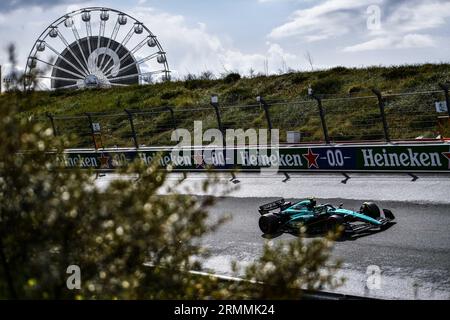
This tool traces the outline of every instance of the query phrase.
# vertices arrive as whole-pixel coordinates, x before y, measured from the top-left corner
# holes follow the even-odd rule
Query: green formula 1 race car
[[[261,216],[259,220],[259,227],[264,234],[275,234],[283,232],[297,233],[300,226],[305,226],[308,233],[324,233],[330,230],[336,229],[338,226],[342,226],[344,235],[351,235],[383,230],[392,224],[395,218],[393,214],[390,210],[386,209],[381,210],[375,203],[369,202],[364,202],[359,211],[354,211],[342,208],[342,204],[338,207],[328,204],[322,204],[318,205],[314,199],[308,199],[293,203],[287,202],[283,199],[279,199],[270,203],[260,206],[259,209]]]

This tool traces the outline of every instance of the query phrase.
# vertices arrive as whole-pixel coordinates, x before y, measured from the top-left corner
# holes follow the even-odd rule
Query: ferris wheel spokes
[[[125,37],[120,44],[114,50],[115,53],[117,53],[119,49],[119,48],[124,47],[129,40],[132,36],[134,31],[134,27],[132,26]],[[104,67],[105,68],[109,65],[112,60],[111,56],[110,58],[109,56],[106,61],[107,61]],[[114,63],[111,67],[111,70],[114,66]],[[103,73],[106,75],[106,72]],[[102,67],[102,65],[99,66]],[[126,20],[125,21],[126,23]]]
[[[134,33],[134,26],[132,26],[130,30],[122,41],[121,43],[121,47],[122,46],[125,47],[128,42],[129,42],[132,37]],[[117,52],[120,47],[120,46],[118,46],[115,51]]]
[[[82,77],[84,77],[86,76],[85,72],[84,72],[77,67],[67,59],[64,57],[52,47],[52,46],[45,42],[46,47],[47,47],[57,55],[58,57],[59,58],[64,61],[77,71]]]
[[[139,74],[139,73],[117,77],[110,79],[110,81],[114,81],[127,79],[135,77],[138,77],[145,78],[152,75],[162,73],[166,71],[164,70],[156,70],[158,71],[153,71]]]
[[[83,50],[80,43],[80,38],[79,34],[72,17],[68,16],[65,21],[64,23],[67,28],[71,28],[74,36],[79,50],[84,61],[86,66],[87,66],[87,59]]]
[[[145,39],[142,41],[137,45],[130,51],[129,51],[119,59],[119,61],[120,63],[129,56],[134,55],[134,53],[135,53],[144,46],[147,40],[148,39]],[[109,64],[110,63],[106,64],[102,70],[102,72],[106,75],[110,70],[113,66],[107,69],[107,68]]]
[[[111,40],[114,40],[115,42],[115,37],[116,37],[120,27],[119,20],[117,20],[113,30],[112,33],[111,37],[109,38],[108,39],[107,45],[104,50],[103,53],[100,63],[99,65],[98,63],[98,68],[102,69],[103,64],[106,54],[108,48],[110,48]]]
[[[99,29],[99,33],[97,39],[97,44],[96,49],[99,49],[100,47],[101,40],[104,36],[105,28],[106,21],[105,20],[101,20]]]
[[[63,42],[67,49],[71,54],[73,57],[81,67],[84,71],[86,76],[87,74],[88,76],[89,72],[86,68],[81,62],[75,53],[74,53],[69,44],[62,34],[60,33],[62,32],[58,32],[58,36],[62,42]]]
[[[75,80],[71,78],[61,77],[54,76],[42,75],[37,75],[36,78],[41,79],[46,79],[62,81],[69,82],[74,82]]]
[[[109,84],[112,86],[121,87],[126,87],[130,85],[126,84],[122,84],[114,83]]]
[[[103,7],[89,7],[68,13],[57,19],[44,30],[35,43],[30,51],[25,68],[26,75],[32,77],[37,74],[39,79],[48,79],[44,81],[35,82],[30,81],[24,85],[28,88],[47,86],[53,89],[65,88],[107,88],[113,86],[124,86],[134,84],[150,83],[153,79],[151,75],[165,73],[165,77],[155,76],[156,81],[164,81],[169,79],[168,75],[169,71],[164,52],[155,35],[141,22],[129,15],[117,10]],[[152,62],[145,63],[155,58],[161,67]],[[48,47],[50,52],[45,55],[40,55]],[[142,74],[141,70],[149,71]],[[130,29],[126,27],[127,22]],[[130,45],[131,50],[126,47]]]
[[[92,36],[92,32],[90,20],[91,20],[91,16],[89,11],[85,10],[84,10],[82,14],[82,19],[85,23],[87,39],[88,47],[88,51],[89,55],[90,55],[92,51],[91,46],[90,39]]]
[[[71,71],[64,68],[38,58],[39,57],[35,57],[36,60],[41,62],[56,69],[60,70],[64,72],[72,75],[79,79],[84,79],[85,77]]]
[[[138,65],[151,59],[157,58],[157,57],[162,53],[158,52],[150,55],[137,61],[135,61],[121,68],[117,71],[117,74],[126,70],[135,65]],[[105,74],[109,80],[114,75],[110,74],[109,76],[107,75],[113,68],[114,67],[110,67],[110,70],[109,68]]]

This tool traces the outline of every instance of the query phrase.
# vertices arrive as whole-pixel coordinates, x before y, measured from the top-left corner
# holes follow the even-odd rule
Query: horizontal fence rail
[[[194,128],[194,121],[202,121],[202,130],[219,129],[224,133],[229,129],[279,129],[280,143],[315,143],[320,142],[326,144],[361,141],[422,140],[439,140],[449,137],[449,123],[450,109],[445,110],[445,105],[448,101],[448,87],[443,85],[437,90],[397,93],[382,93],[375,89],[371,91],[359,93],[344,97],[339,97],[311,92],[307,99],[295,101],[268,101],[258,96],[254,104],[244,105],[221,105],[217,98],[208,105],[189,107],[164,107],[135,110],[126,109],[108,113],[88,113],[80,115],[57,115],[47,114],[46,121],[50,123],[56,136],[61,135],[70,136],[73,148],[140,148],[154,146],[170,146],[178,143],[175,130],[179,128],[187,129],[192,135]],[[288,140],[289,134],[298,138]],[[438,105],[443,109],[438,111]]]

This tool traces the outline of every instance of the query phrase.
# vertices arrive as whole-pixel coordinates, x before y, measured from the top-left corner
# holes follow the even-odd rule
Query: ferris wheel
[[[165,52],[154,34],[142,23],[129,15],[117,10],[101,7],[90,7],[68,13],[56,20],[45,29],[33,46],[28,57],[25,72],[25,89],[61,89],[106,88],[166,81],[170,79],[170,73]]]

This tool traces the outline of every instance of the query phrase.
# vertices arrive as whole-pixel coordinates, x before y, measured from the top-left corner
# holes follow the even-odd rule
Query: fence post
[[[319,113],[320,118],[322,126],[322,128],[326,144],[330,144],[330,140],[328,132],[328,130],[325,117],[325,113],[323,109],[322,100],[320,97],[313,93],[311,95],[317,102]]]
[[[443,90],[444,90],[445,97],[447,109],[448,114],[450,120],[450,106],[449,89],[449,85],[447,84],[439,84],[440,88]]]
[[[269,130],[272,131],[272,124],[270,116],[269,107],[269,106],[265,100],[260,96],[256,96],[258,97],[256,99],[258,103],[263,106],[265,113],[266,118],[268,125]]]
[[[171,122],[173,130],[176,131],[177,127],[176,129],[176,123],[174,113],[174,111],[172,107],[167,106],[165,107],[164,108],[164,109],[170,112],[171,118]]]
[[[390,142],[390,139],[389,130],[386,118],[385,111],[385,106],[382,95],[380,91],[376,89],[372,89],[372,92],[377,96],[380,113],[382,119],[384,135],[385,139],[386,142]]]
[[[139,143],[138,145],[137,135],[135,129],[133,120],[133,116],[130,110],[124,109],[128,117],[130,124],[130,125],[132,136],[134,143],[136,149],[139,149]]]
[[[93,126],[92,118],[90,113],[85,113],[89,122],[89,124],[91,132],[92,140],[95,149],[97,152],[97,142],[96,144],[95,134]]]
[[[56,138],[58,134],[57,135],[56,127],[54,122],[54,118],[52,114],[47,112],[46,115],[49,119],[51,123],[53,131],[53,134]]]
[[[221,118],[220,109],[219,111],[218,96],[216,95],[212,95],[211,98],[210,102],[211,106],[215,109],[216,117],[218,125],[218,129],[222,132],[223,135],[223,128]]]

